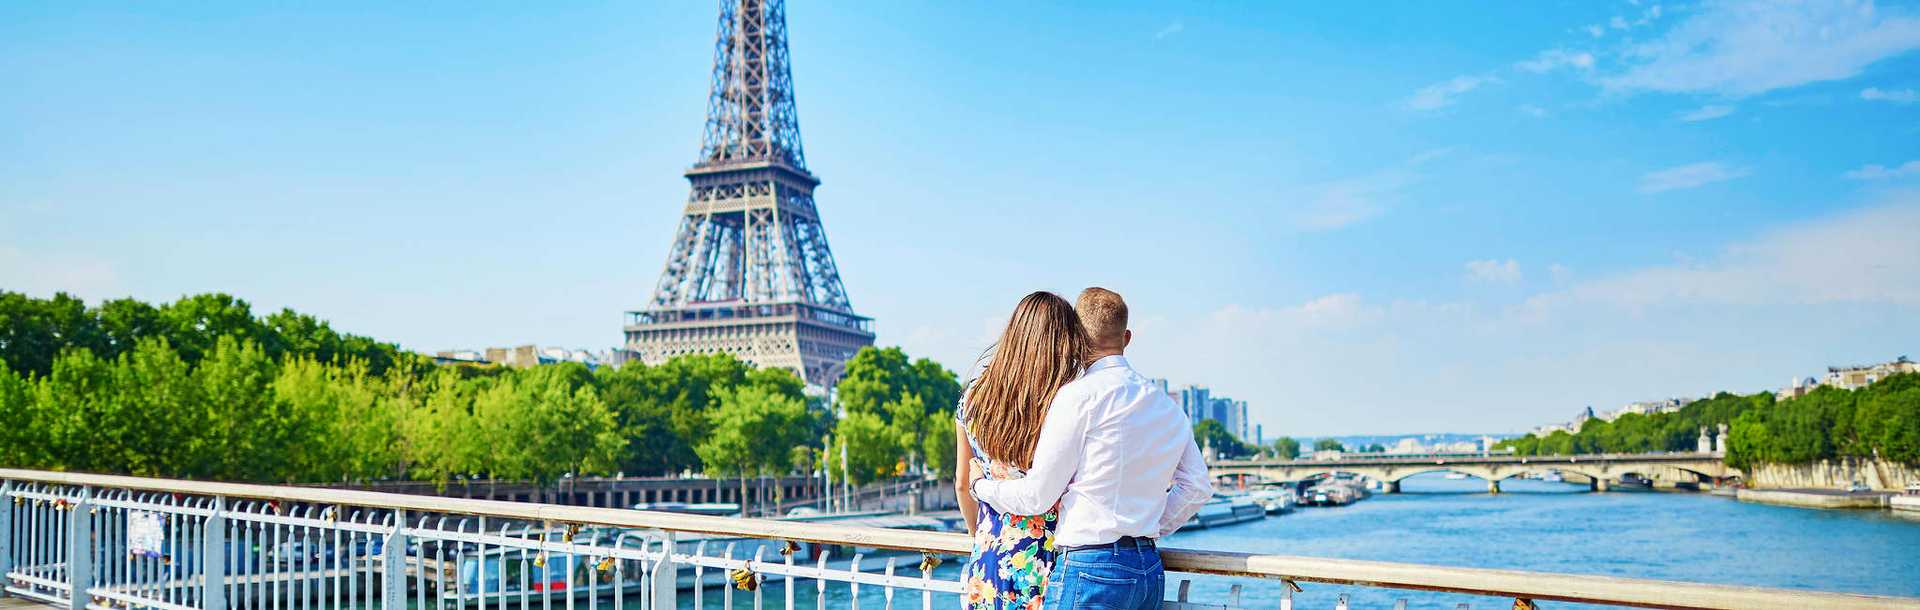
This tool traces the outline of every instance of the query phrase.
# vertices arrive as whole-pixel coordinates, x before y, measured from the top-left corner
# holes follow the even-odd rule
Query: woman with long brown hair
[[[992,479],[1018,479],[1031,466],[1043,419],[1058,390],[1082,374],[1090,350],[1088,338],[1072,305],[1058,295],[1040,290],[1020,300],[1001,335],[987,357],[985,369],[970,383],[958,411],[956,491],[963,518],[974,537],[973,552],[963,571],[963,603],[970,610],[1041,610],[1048,578],[1056,556],[1053,537],[1059,507],[1040,515],[1008,515],[973,499],[967,488],[971,481],[967,473],[974,460],[980,460]]]

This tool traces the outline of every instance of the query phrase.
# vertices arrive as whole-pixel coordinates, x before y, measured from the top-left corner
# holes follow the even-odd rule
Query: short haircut
[[[1077,298],[1075,309],[1093,345],[1099,348],[1115,348],[1124,346],[1128,320],[1128,307],[1119,293],[1100,287],[1091,287],[1082,291]]]

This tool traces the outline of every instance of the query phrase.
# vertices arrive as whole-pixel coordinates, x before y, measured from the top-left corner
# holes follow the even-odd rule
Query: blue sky
[[[855,308],[876,318],[881,341],[964,369],[1025,291],[1104,285],[1125,293],[1135,310],[1134,363],[1146,372],[1246,399],[1269,435],[1516,430],[1633,400],[1774,387],[1832,365],[1920,354],[1920,5],[1904,3],[1400,3],[1354,7],[1332,3],[870,4],[854,7],[801,0],[787,7],[801,123],[829,234]],[[331,3],[308,6],[214,2],[189,5],[13,3],[0,6],[0,288],[163,300],[198,291],[231,291],[262,309],[292,307],[417,350],[529,343],[605,348],[618,343],[621,312],[644,303],[667,253],[700,135],[716,10],[707,2],[595,4]]]

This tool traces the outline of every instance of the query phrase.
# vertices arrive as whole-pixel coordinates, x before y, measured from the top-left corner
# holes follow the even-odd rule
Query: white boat
[[[1282,514],[1292,511],[1298,502],[1298,498],[1293,489],[1285,486],[1272,485],[1260,487],[1248,492],[1247,497],[1255,503],[1259,505],[1269,514]]]
[[[1216,527],[1263,519],[1266,517],[1266,509],[1245,495],[1228,496],[1216,494],[1212,500],[1202,506],[1201,510],[1184,525],[1179,530],[1200,529]]]
[[[1444,475],[1444,479],[1455,480],[1462,480],[1468,478],[1467,474],[1456,472],[1449,472]]]

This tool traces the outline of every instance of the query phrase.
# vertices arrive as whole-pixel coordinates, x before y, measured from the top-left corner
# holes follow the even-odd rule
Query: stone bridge
[[[1558,472],[1572,480],[1586,479],[1593,490],[1602,492],[1624,475],[1634,474],[1654,482],[1657,487],[1675,487],[1682,483],[1717,485],[1729,479],[1744,476],[1739,470],[1726,466],[1721,453],[1608,454],[1564,456],[1521,456],[1490,454],[1419,455],[1343,455],[1336,459],[1268,460],[1217,460],[1208,464],[1215,478],[1234,479],[1249,477],[1269,481],[1292,481],[1344,473],[1380,481],[1387,493],[1398,492],[1402,479],[1426,473],[1455,472],[1485,480],[1491,493],[1499,493],[1501,480],[1524,474]]]

